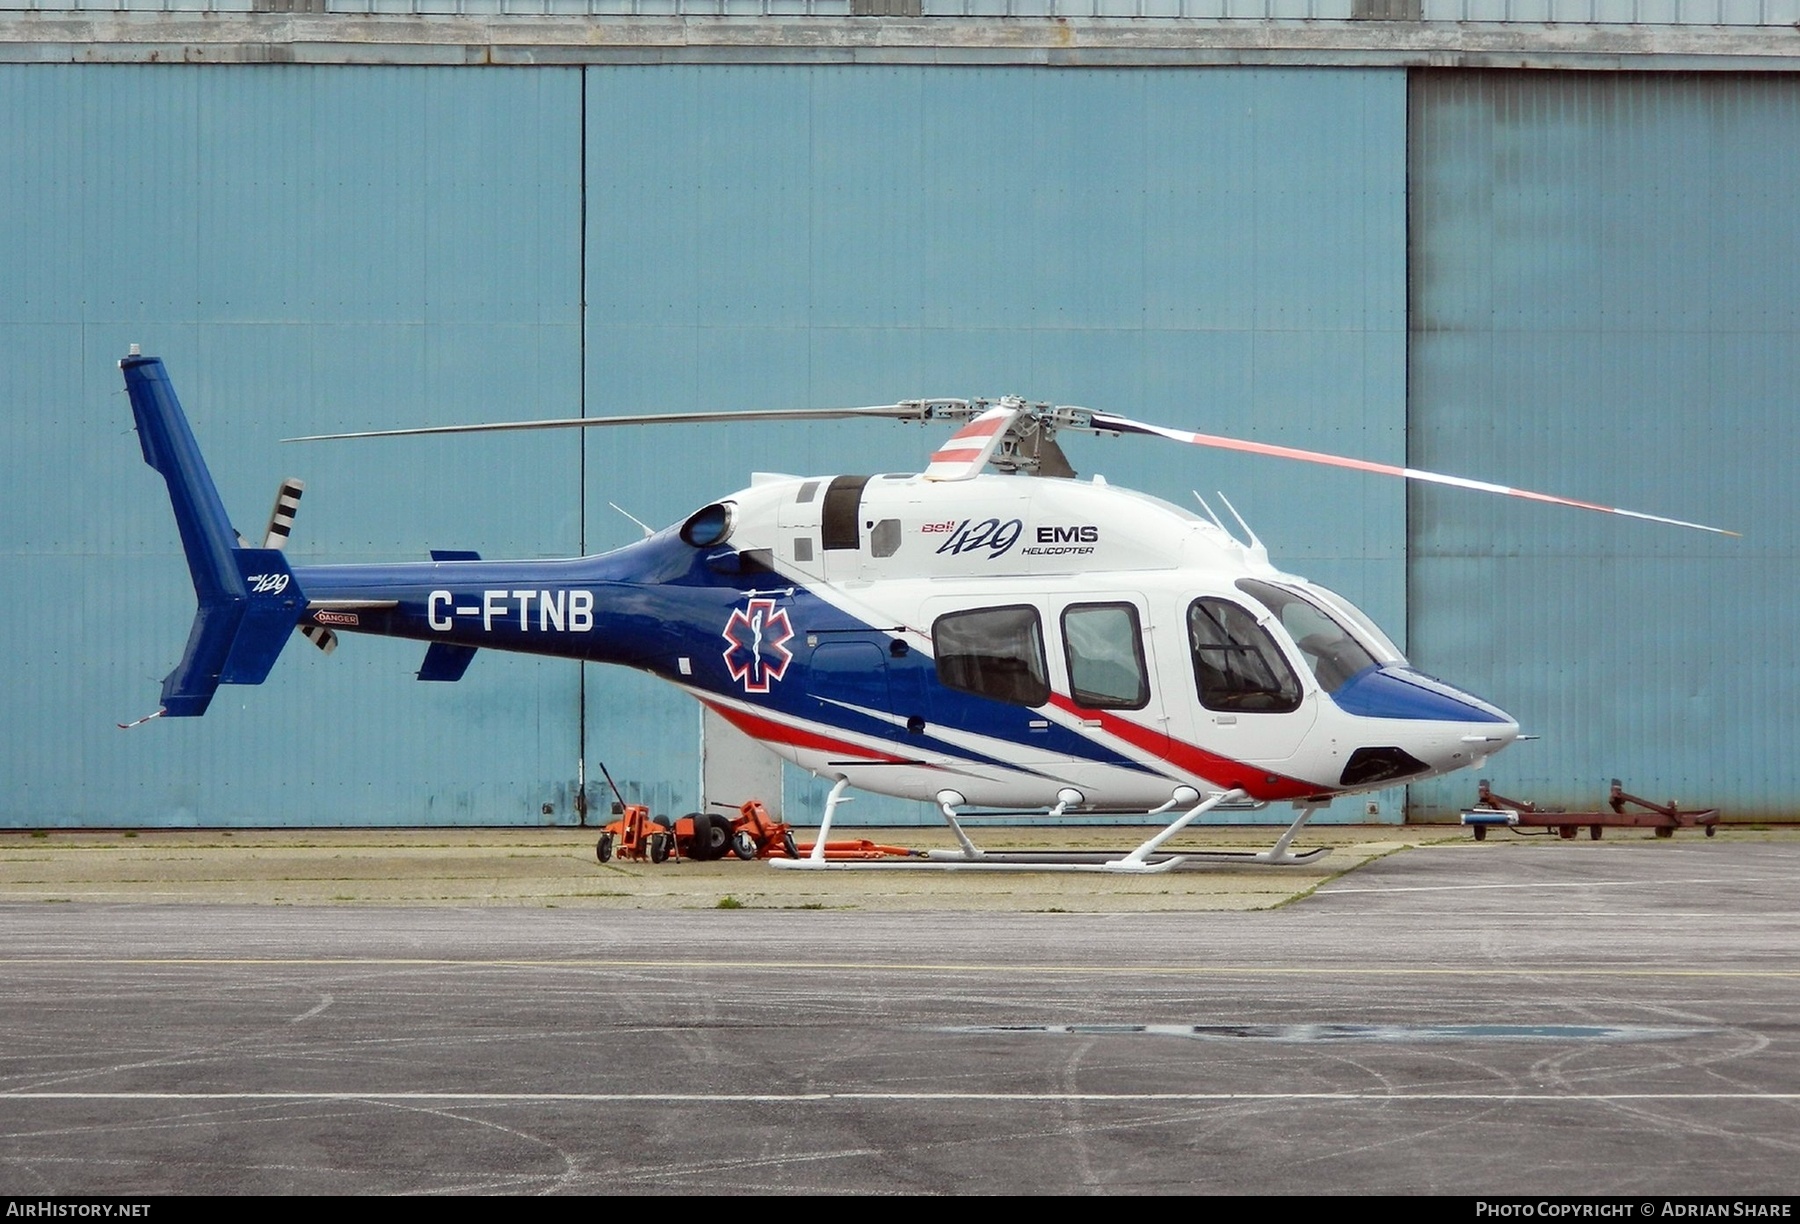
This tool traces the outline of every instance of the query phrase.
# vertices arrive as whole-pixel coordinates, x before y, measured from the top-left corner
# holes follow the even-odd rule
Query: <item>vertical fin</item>
[[[197,609],[183,658],[163,682],[161,716],[189,717],[203,714],[220,683],[259,684],[265,678],[308,603],[279,549],[242,547],[160,359],[134,353],[120,362],[145,461],[164,477],[196,595]]]
[[[231,556],[237,538],[160,358],[133,356],[120,361],[146,463],[164,476],[197,596],[201,604],[243,595],[242,579]]]

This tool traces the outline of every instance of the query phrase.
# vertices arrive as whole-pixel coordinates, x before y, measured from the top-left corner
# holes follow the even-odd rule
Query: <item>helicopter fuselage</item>
[[[283,549],[303,485],[285,481],[261,548],[248,545],[232,525],[160,359],[131,354],[121,364],[145,460],[165,478],[198,604],[187,647],[150,718],[203,715],[220,684],[261,684],[295,628],[329,653],[343,631],[426,641],[421,680],[457,681],[481,649],[518,651],[635,667],[680,687],[778,754],[834,783],[821,829],[846,786],[937,803],[951,825],[962,808],[1180,814],[1156,843],[1220,802],[1294,800],[1305,812],[1339,794],[1378,789],[1474,765],[1518,738],[1518,723],[1496,707],[1412,669],[1385,634],[1345,599],[1274,568],[1261,544],[1163,500],[1073,476],[1049,428],[1142,429],[1141,425],[1084,411],[934,400],[855,411],[922,419],[941,410],[964,422],[918,475],[755,478],[749,488],[697,510],[682,523],[605,554],[566,560],[483,561],[471,552],[434,552],[432,562],[291,566]],[[1148,869],[1149,842],[1123,868]],[[1266,861],[1289,861],[1285,837]],[[979,474],[990,462],[1016,474]]]
[[[610,553],[564,561],[488,561],[458,557],[398,565],[294,566],[291,577],[308,601],[302,624],[430,642],[422,679],[455,679],[477,648],[521,651],[631,666],[679,686],[796,766],[870,791],[941,803],[946,793],[971,806],[1144,812],[1196,791],[1240,790],[1252,800],[1314,802],[1433,776],[1478,763],[1518,737],[1518,723],[1493,705],[1413,670],[1381,629],[1341,597],[1275,568],[1262,550],[1186,509],[1099,481],[988,475],[947,482],[918,475],[767,477],[665,530]]]

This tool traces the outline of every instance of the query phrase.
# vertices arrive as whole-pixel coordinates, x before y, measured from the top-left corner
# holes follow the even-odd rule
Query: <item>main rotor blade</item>
[[[967,401],[926,400],[887,405],[830,409],[755,410],[587,417],[405,428],[313,435],[283,439],[291,442],[546,429],[655,424],[683,424],[740,421],[820,420],[868,418],[922,421],[967,409]]]
[[[1399,477],[1419,481],[1600,512],[1733,537],[1741,537],[1741,533],[1707,525],[1456,476],[1302,449],[1161,427],[1094,410],[1090,415],[1093,428],[1110,432],[1146,434],[1190,444],[1301,461]]]

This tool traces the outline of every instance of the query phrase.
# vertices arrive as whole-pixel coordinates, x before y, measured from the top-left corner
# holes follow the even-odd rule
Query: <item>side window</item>
[[[947,687],[1023,706],[1039,706],[1048,700],[1049,690],[1041,624],[1035,608],[1024,606],[972,610],[947,614],[936,619],[932,632],[938,679]]]
[[[900,520],[896,518],[888,518],[874,524],[871,533],[871,555],[876,558],[884,558],[894,555],[899,549],[904,539]]]
[[[1253,712],[1286,712],[1299,708],[1301,693],[1300,682],[1270,636],[1258,625],[1254,616],[1241,606],[1223,599],[1201,598],[1189,605],[1188,622],[1195,675],[1201,703],[1210,710]]]
[[[1072,696],[1076,703],[1087,708],[1142,709],[1149,701],[1149,688],[1137,610],[1131,604],[1071,605],[1062,615],[1062,627]]]

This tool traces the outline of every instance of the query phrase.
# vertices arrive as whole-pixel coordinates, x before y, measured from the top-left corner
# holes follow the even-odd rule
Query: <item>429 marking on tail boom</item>
[[[481,648],[631,666],[677,686],[780,756],[833,783],[812,857],[781,866],[844,867],[822,853],[836,808],[850,786],[935,804],[961,847],[924,865],[1044,868],[983,853],[959,819],[977,809],[1070,814],[1133,813],[1168,823],[1132,852],[1071,869],[1134,872],[1169,870],[1192,856],[1159,852],[1172,835],[1219,804],[1293,802],[1299,815],[1258,863],[1304,862],[1288,845],[1312,812],[1335,797],[1423,779],[1481,763],[1520,737],[1518,721],[1492,704],[1413,668],[1381,629],[1340,595],[1277,569],[1241,517],[1242,540],[1219,520],[1097,479],[1079,481],[1056,440],[1059,433],[1133,434],[1368,471],[1716,532],[1720,529],[1441,474],[1149,425],[1109,413],[1018,400],[918,400],[864,408],[587,418],[328,435],[336,438],[523,429],[867,417],[950,424],[956,428],[920,473],[816,477],[764,476],[669,527],[612,552],[564,560],[486,561],[471,552],[434,551],[430,562],[290,566],[283,550],[303,486],[284,482],[261,547],[249,546],[231,525],[161,360],[134,353],[120,362],[146,462],[165,477],[199,605],[186,649],[150,718],[202,715],[219,684],[261,684],[293,630],[329,653],[344,631],[426,642],[420,680],[457,681]]]

